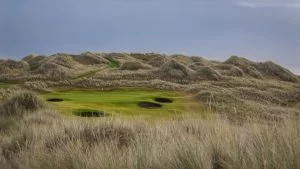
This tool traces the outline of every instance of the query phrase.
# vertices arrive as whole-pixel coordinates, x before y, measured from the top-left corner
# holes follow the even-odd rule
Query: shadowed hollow
[[[63,100],[64,99],[54,98],[49,98],[51,99],[47,99],[47,101],[52,102],[62,102]]]
[[[105,116],[104,112],[90,111],[82,111],[84,112],[80,112],[75,115],[77,115],[81,117],[104,117]]]
[[[161,103],[172,103],[173,101],[171,99],[167,98],[157,97],[159,98],[155,98],[154,100]]]

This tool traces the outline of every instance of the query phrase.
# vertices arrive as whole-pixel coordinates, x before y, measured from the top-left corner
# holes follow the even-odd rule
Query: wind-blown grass
[[[11,117],[9,116],[21,117],[27,113],[30,112],[38,110],[46,107],[44,103],[41,98],[38,97],[35,93],[27,91],[23,91],[25,92],[19,92],[9,98],[0,105],[0,117]]]
[[[186,169],[300,169],[300,125],[299,121],[287,120],[283,123],[261,124],[245,124],[241,126],[230,124],[227,120],[215,119],[202,119],[190,117],[185,117],[178,119],[159,121],[129,120],[110,118],[89,121],[70,119],[63,119],[50,111],[41,111],[26,116],[21,120],[17,121],[10,127],[0,131],[0,168],[7,169],[13,168],[18,169],[48,169],[52,168],[63,169],[68,168],[72,169],[81,168],[92,169],[97,168],[102,169],[131,169],[135,168],[144,169],[163,169],[167,168]],[[1,122],[7,119],[0,119]]]

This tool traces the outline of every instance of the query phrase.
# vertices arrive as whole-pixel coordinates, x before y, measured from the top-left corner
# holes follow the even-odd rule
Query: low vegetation
[[[109,67],[112,68],[116,68],[120,67],[120,62],[112,57],[110,56],[106,57],[106,58],[109,62]]]
[[[160,77],[162,79],[169,80],[173,81],[174,79],[175,81],[178,80],[189,78],[190,74],[191,74],[191,70],[182,64],[175,61],[176,60],[172,60],[164,64],[159,68],[157,73]]]
[[[232,64],[242,69],[247,74],[253,77],[262,79],[266,76],[272,77],[281,80],[285,81],[298,82],[299,79],[293,73],[286,69],[270,61],[262,63],[257,63],[247,60],[247,59],[235,56],[231,56],[226,62],[225,60],[225,63],[230,64]]]
[[[120,69],[123,70],[133,70],[146,69],[150,69],[150,66],[145,65],[140,62],[134,61],[126,61],[128,62],[124,62],[121,66]]]
[[[0,115],[0,117],[8,117],[12,116],[21,117],[25,114],[30,112],[35,111],[39,109],[45,108],[45,105],[41,98],[40,98],[35,94],[32,92],[25,91],[23,92],[19,92],[14,95],[10,97],[1,104]]]

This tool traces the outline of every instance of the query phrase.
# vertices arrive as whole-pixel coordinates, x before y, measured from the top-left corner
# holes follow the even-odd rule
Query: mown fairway
[[[3,89],[11,87],[12,85],[13,84],[3,83],[0,82],[0,88],[5,88]]]
[[[61,102],[48,102],[62,112],[67,115],[72,115],[80,110],[103,111],[111,115],[126,115],[156,117],[165,117],[177,115],[184,113],[194,113],[201,114],[203,110],[202,106],[191,97],[186,94],[172,91],[168,91],[145,89],[123,89],[103,90],[105,91],[97,90],[85,90],[74,89],[70,90],[56,90],[55,92],[49,93],[43,95],[46,100],[55,98],[64,100]],[[161,104],[163,106],[160,108],[143,108],[136,105],[140,102],[149,102]],[[154,100],[156,97],[160,97],[169,98],[174,102],[171,103],[160,103]]]

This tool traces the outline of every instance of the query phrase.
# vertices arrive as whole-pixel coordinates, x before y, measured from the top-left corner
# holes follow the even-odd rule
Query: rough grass
[[[270,79],[275,80],[287,81],[296,83],[299,82],[299,78],[288,70],[274,63],[270,62],[261,63],[253,62],[241,57],[233,56],[224,62],[212,61],[197,57],[190,57],[182,55],[168,55],[153,53],[98,53],[87,52],[77,55],[60,53],[49,56],[41,56],[30,55],[26,57],[21,61],[5,60],[0,60],[0,73],[1,71],[0,80],[17,80],[22,83],[29,80],[56,80],[71,79],[83,73],[98,69],[98,66],[108,67],[106,73],[113,75],[114,70],[122,65],[124,70],[134,70],[137,72],[145,70],[138,70],[141,68],[149,68],[149,76],[152,77],[159,75],[161,77],[154,77],[166,81],[170,81],[181,84],[188,84],[198,82],[202,80],[209,80],[216,79],[215,73],[207,78],[197,78],[198,74],[193,72],[202,67],[211,68],[210,72],[217,72],[221,75],[239,77],[252,78],[270,80]],[[83,79],[84,77],[79,77]]]
[[[248,67],[248,66],[253,64],[253,62],[248,60],[245,58],[240,57],[236,56],[232,56],[224,62],[227,64],[231,64],[241,67]]]
[[[158,59],[165,56],[165,55],[154,53],[130,53],[130,56],[141,61],[145,63],[155,59]]]
[[[283,82],[283,84],[277,83],[277,84],[269,82],[263,81],[244,79],[244,81],[230,81],[222,82],[216,81],[212,82],[215,86],[202,86],[203,89],[198,88],[199,93],[197,94],[199,101],[203,103],[211,110],[218,112],[219,114],[226,115],[230,120],[235,121],[239,123],[243,121],[253,120],[254,119],[259,120],[266,119],[272,121],[278,121],[282,120],[285,116],[289,116],[295,118],[300,118],[299,99],[297,102],[298,94],[297,89],[290,87]],[[195,93],[195,88],[193,92]]]
[[[220,80],[222,79],[222,75],[218,72],[210,67],[206,66],[205,67],[201,67],[196,70],[196,76],[201,79],[206,80]]]
[[[0,60],[0,72],[1,74],[14,73],[18,71],[27,71],[29,68],[29,64],[27,62],[23,61],[16,61],[12,60],[8,59],[10,60]]]
[[[120,62],[112,57],[113,56],[107,56],[106,58],[109,62],[109,67],[112,68],[116,68],[120,67]]]
[[[159,68],[158,72],[157,72],[159,76],[163,79],[171,80],[172,79],[185,79],[189,77],[191,69],[190,71],[188,68],[183,65],[179,63],[174,60],[172,60],[164,64]]]
[[[5,117],[15,116],[16,117],[22,117],[24,114],[35,111],[42,108],[45,108],[45,104],[35,93],[27,91],[23,91],[25,92],[19,92],[13,95],[1,104],[0,109],[0,116]]]
[[[45,56],[40,56],[30,55],[28,56],[27,56],[21,60],[28,62],[27,63],[29,64],[31,70],[36,70],[41,64],[49,59],[49,58]]]
[[[149,61],[147,61],[147,65],[148,64],[154,67],[159,67],[166,63],[168,59],[166,59],[168,58],[160,55],[157,56],[153,58],[149,59]]]
[[[295,82],[298,82],[298,80],[297,76],[292,73],[288,70],[274,63],[269,61],[270,62],[261,63],[256,66],[260,71],[262,71],[265,75],[278,78],[279,80]]]
[[[69,68],[53,63],[43,63],[36,71],[36,72],[45,76],[51,79],[62,79],[66,78],[71,77],[73,73]]]
[[[140,62],[136,61],[126,61],[128,62],[124,62],[120,67],[121,70],[133,70],[146,69],[150,69],[150,66],[148,66]]]
[[[236,66],[243,70],[245,73],[255,78],[263,79],[264,78],[275,78],[279,80],[294,82],[298,82],[299,80],[296,75],[293,74],[293,73],[286,69],[270,61],[261,63],[257,63],[250,61],[245,58],[240,57],[236,56],[232,56],[226,61],[224,62],[227,64],[231,64]]]
[[[249,123],[241,126],[231,124],[226,120],[218,119],[200,119],[192,117],[162,121],[153,121],[114,119],[104,119],[89,121],[70,119],[62,119],[54,113],[49,111],[40,111],[34,114],[27,115],[17,121],[8,121],[9,119],[0,119],[0,125],[5,121],[11,126],[0,131],[0,169],[48,169],[52,168],[63,169],[68,168],[72,169],[79,168],[93,169],[97,168],[102,169],[131,169],[135,168],[146,169],[164,169],[168,168],[181,169],[299,169],[300,165],[300,121],[286,120],[280,123],[264,124]]]
[[[243,70],[246,74],[252,77],[260,79],[263,79],[263,75],[255,68],[256,63],[253,62],[248,60],[245,58],[240,57],[236,56],[233,56],[231,57],[227,60],[224,62],[227,64],[231,64],[236,66]]]
[[[213,69],[217,70],[221,74],[227,76],[240,77],[244,77],[245,75],[244,71],[238,67],[234,65],[228,64],[220,64],[213,67]]]
[[[86,53],[83,53],[79,55],[72,55],[72,58],[77,62],[84,65],[95,65],[104,64],[108,64],[108,60],[107,60],[102,56],[94,53],[88,52],[84,52]]]

